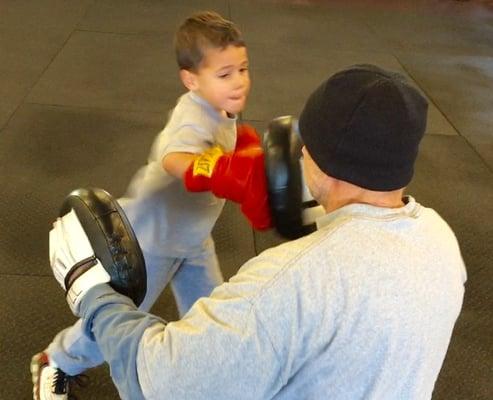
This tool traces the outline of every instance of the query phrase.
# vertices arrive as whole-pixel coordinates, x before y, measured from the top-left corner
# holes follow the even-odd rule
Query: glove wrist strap
[[[209,149],[196,158],[193,164],[193,176],[203,176],[207,178],[211,178],[213,174],[215,166],[219,158],[224,154],[222,150],[219,146],[214,146]]]
[[[80,302],[89,289],[98,284],[110,282],[111,278],[100,262],[95,257],[91,257],[91,260],[87,259],[80,262],[73,267],[70,271],[74,270],[73,274],[71,275],[77,274],[77,278],[69,279],[73,283],[67,288],[66,297],[67,301],[72,311],[76,315],[78,315]],[[78,270],[73,269],[77,267],[78,264],[80,269],[85,268],[80,274]]]
[[[65,277],[64,283],[66,290],[69,290],[73,283],[82,275],[97,264],[97,260],[95,256],[91,256],[76,263],[68,272]]]

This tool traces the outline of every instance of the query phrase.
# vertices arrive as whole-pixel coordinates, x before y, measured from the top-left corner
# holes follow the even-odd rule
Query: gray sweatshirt
[[[123,399],[202,399],[228,400],[251,399],[429,399],[448,347],[453,328],[462,305],[466,272],[455,236],[449,227],[434,210],[420,206],[409,196],[403,208],[389,209],[360,204],[348,205],[321,218],[316,233],[268,250],[246,263],[230,281],[215,289],[210,297],[199,299],[183,319],[168,324],[156,317],[137,311],[131,301],[115,292],[107,285],[95,286],[81,303],[86,332],[94,337],[111,368],[112,377]]]

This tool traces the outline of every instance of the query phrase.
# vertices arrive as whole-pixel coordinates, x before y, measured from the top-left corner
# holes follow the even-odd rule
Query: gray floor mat
[[[373,63],[406,73],[431,101],[427,132],[417,164],[416,178],[408,190],[420,202],[441,212],[457,234],[469,273],[464,304],[433,398],[487,400],[493,392],[493,308],[492,289],[493,182],[492,87],[493,9],[482,1],[431,1],[399,2],[383,0],[376,4],[363,1],[196,0],[172,1],[65,0],[19,1],[5,0],[0,7],[0,184],[2,191],[0,198],[0,313],[0,352],[7,365],[0,377],[0,399],[30,399],[31,387],[28,366],[31,355],[43,348],[57,331],[74,321],[48,266],[48,230],[63,196],[76,187],[90,185],[103,187],[119,197],[136,169],[145,162],[151,143],[183,88],[178,80],[171,41],[176,24],[193,10],[212,9],[236,20],[244,32],[249,46],[253,87],[244,117],[262,131],[274,116],[299,113],[308,95],[321,80],[341,68],[354,63]],[[274,232],[254,233],[235,204],[228,203],[213,232],[224,277],[229,279],[248,258],[283,241]],[[80,398],[118,399],[105,366],[89,372],[92,379]],[[165,291],[152,311],[169,320],[178,318],[170,290]]]

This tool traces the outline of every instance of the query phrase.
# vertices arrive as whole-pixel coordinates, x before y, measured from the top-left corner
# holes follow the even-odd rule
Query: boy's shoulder
[[[208,104],[203,101],[196,95],[191,92],[187,92],[178,99],[176,106],[172,112],[167,126],[173,130],[185,126],[192,128],[196,126],[196,130],[201,131],[214,129],[218,122],[217,117],[213,111],[209,110]]]
[[[200,110],[200,111],[207,110],[208,104],[205,100],[201,99],[198,95],[190,91],[183,94],[178,98],[177,103],[175,109],[183,110],[187,111]]]

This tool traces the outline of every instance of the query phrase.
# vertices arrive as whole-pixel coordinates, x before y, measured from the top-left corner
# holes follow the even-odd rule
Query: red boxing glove
[[[250,178],[250,186],[244,200],[241,204],[241,210],[248,219],[254,228],[258,230],[266,230],[272,227],[272,220],[267,189],[267,178],[265,173],[264,156],[263,152],[260,147],[257,147],[258,151],[258,155],[255,157],[254,164]]]
[[[244,149],[248,147],[257,146],[261,145],[260,137],[254,127],[250,125],[246,124],[239,124],[237,127],[237,137],[235,151]]]
[[[219,147],[213,147],[198,157],[187,170],[184,177],[184,182],[188,191],[196,192],[210,190],[219,198],[224,198],[241,204],[241,210],[255,229],[267,229],[271,227],[271,218],[267,190],[267,184],[264,167],[264,158],[263,151],[258,145],[231,153],[223,154]]]
[[[211,178],[217,162],[221,158],[225,155],[219,146],[214,146],[198,156],[191,164],[186,171],[183,179],[186,189],[191,192],[195,192],[210,191],[211,189],[212,182]]]

